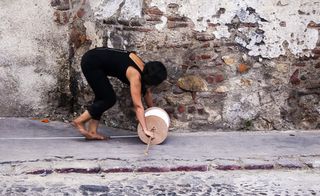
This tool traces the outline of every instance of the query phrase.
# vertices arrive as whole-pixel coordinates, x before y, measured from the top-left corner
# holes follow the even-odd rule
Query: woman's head
[[[161,62],[157,61],[151,61],[146,63],[144,68],[143,71],[143,82],[147,85],[155,86],[158,85],[164,81],[167,77],[167,71],[165,67]]]

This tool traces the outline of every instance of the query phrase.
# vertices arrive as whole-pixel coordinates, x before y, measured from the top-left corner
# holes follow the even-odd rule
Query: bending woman
[[[130,92],[135,110],[136,116],[146,135],[150,137],[154,137],[151,129],[147,127],[144,114],[144,109],[142,101],[142,94],[148,107],[153,107],[153,102],[151,89],[146,87],[156,86],[163,82],[167,77],[167,72],[165,67],[161,62],[155,61],[145,63],[135,53],[122,50],[107,48],[96,48],[91,50],[90,50],[83,55],[81,62],[81,69],[87,81],[94,93],[95,97],[92,105],[89,106],[85,112],[75,119],[72,123],[82,135],[83,135],[88,139],[104,139],[106,138],[97,132],[99,121],[103,113],[114,105],[116,101],[116,95],[112,86],[107,76],[115,77],[124,83],[130,85]],[[85,126],[88,121],[88,130]]]

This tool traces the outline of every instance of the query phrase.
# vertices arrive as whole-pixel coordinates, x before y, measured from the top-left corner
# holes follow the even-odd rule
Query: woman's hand
[[[144,132],[147,136],[153,138],[151,139],[155,138],[155,133],[154,135],[155,127],[154,127],[149,130],[143,130]]]

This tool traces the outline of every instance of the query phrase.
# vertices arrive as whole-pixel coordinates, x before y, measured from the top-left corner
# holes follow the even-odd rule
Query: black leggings
[[[82,71],[88,83],[92,89],[95,95],[95,98],[93,104],[88,107],[88,111],[92,118],[92,119],[99,120],[104,112],[113,106],[116,102],[116,95],[112,86],[110,82],[105,73],[99,65],[92,63],[93,64],[87,62],[85,56],[83,59],[82,57],[81,65]]]

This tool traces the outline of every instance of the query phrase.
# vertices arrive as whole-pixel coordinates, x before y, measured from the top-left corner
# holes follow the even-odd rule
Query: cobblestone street
[[[26,119],[11,118],[0,120],[0,196],[53,196],[102,195],[119,196],[126,195],[131,196],[190,195],[218,195],[231,196],[238,195],[305,196],[320,195],[320,138],[319,131],[254,132],[233,132],[171,133],[165,144],[152,146],[148,156],[143,154],[146,145],[142,144],[138,138],[111,139],[110,141],[87,141],[79,136],[69,124],[59,122],[43,123]],[[101,132],[107,135],[129,135],[125,131],[103,128]]]
[[[0,176],[0,194],[3,195],[112,195],[116,196],[125,195],[136,196],[143,195],[280,195],[307,195],[320,195],[320,170],[253,170],[249,171],[239,170],[237,171],[221,171],[199,172],[179,172],[157,173],[120,173],[98,174],[78,174],[74,173],[66,174],[59,174],[55,173],[46,176],[34,175]]]

